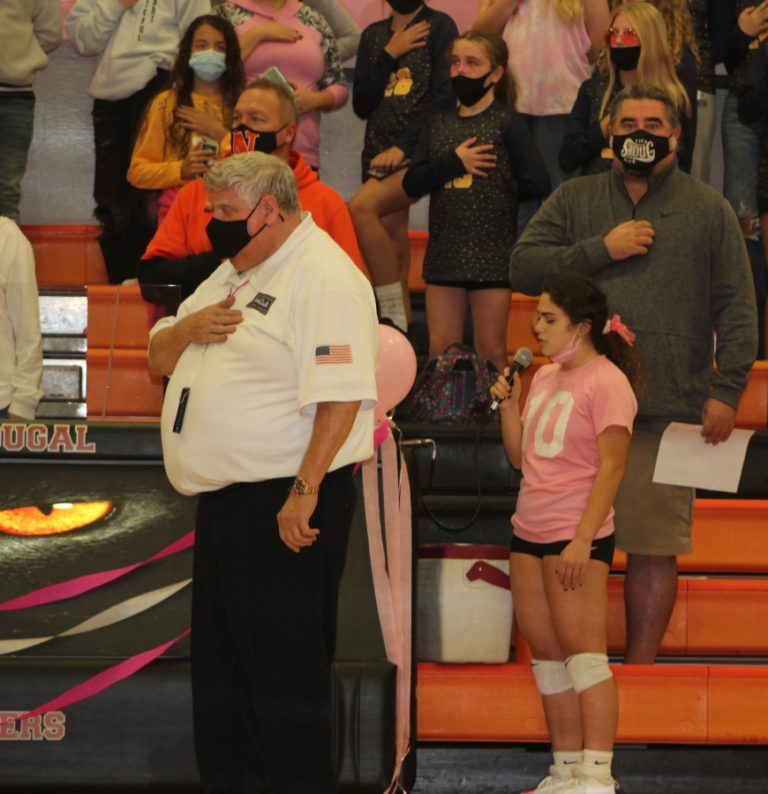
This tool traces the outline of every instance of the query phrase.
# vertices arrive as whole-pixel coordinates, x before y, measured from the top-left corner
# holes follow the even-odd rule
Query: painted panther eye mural
[[[86,527],[108,516],[113,510],[113,502],[106,500],[82,502],[60,502],[48,505],[25,506],[0,511],[0,532],[20,536],[42,536],[62,534]]]

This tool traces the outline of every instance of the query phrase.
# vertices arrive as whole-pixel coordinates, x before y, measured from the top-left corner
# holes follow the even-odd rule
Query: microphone
[[[514,379],[514,375],[521,372],[531,364],[533,359],[533,353],[528,347],[523,347],[518,349],[515,355],[508,375],[506,378],[507,382],[511,385]],[[490,411],[496,411],[501,401],[500,399],[494,399],[490,407]]]

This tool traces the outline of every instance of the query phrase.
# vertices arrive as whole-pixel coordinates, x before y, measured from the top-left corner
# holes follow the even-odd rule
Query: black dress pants
[[[154,192],[136,189],[128,182],[126,177],[138,131],[148,104],[157,92],[165,88],[168,82],[169,71],[159,69],[157,74],[144,88],[130,96],[119,100],[94,99],[92,115],[94,128],[95,162],[94,185],[95,215],[102,227],[99,241],[110,283],[117,283],[137,275],[138,263],[154,233],[155,228],[147,213],[147,200]]]
[[[197,512],[192,615],[192,678],[196,753],[203,790],[208,794],[231,792],[242,794],[335,794],[332,754],[331,662],[335,647],[338,592],[356,494],[349,466],[328,474],[323,481],[317,507],[310,524],[321,531],[314,544],[294,554],[279,539],[276,516],[288,494],[292,479],[239,484],[200,496]]]

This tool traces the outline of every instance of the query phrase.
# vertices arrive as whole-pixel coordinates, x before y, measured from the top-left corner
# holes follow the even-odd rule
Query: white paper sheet
[[[677,423],[670,423],[662,436],[653,477],[653,482],[694,487],[726,492],[737,492],[749,440],[755,431],[738,429],[734,430],[728,441],[716,445],[706,444],[701,434],[702,426]]]

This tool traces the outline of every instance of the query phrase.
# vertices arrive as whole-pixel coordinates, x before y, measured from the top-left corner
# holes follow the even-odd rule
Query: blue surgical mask
[[[189,66],[199,78],[207,82],[213,82],[219,79],[226,70],[226,55],[207,48],[207,50],[196,52],[191,55],[189,61]]]

